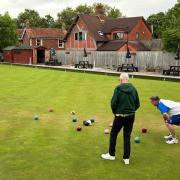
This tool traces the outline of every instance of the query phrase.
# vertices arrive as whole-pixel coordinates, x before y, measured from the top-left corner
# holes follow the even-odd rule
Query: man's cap
[[[151,95],[150,100],[155,101],[159,101],[160,99],[160,97],[158,96],[152,96]]]

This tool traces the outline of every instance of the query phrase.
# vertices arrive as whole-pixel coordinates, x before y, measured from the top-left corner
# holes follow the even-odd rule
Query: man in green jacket
[[[123,159],[125,164],[129,164],[130,152],[130,141],[131,133],[133,128],[133,124],[135,119],[135,114],[136,110],[140,107],[140,104],[138,95],[137,91],[133,85],[128,82],[129,81],[129,77],[127,73],[122,73],[120,76],[120,82],[121,84],[116,87],[111,101],[111,108],[114,115],[115,116],[113,124],[110,135],[110,138],[109,153],[105,154],[100,155],[104,159],[111,160],[115,160],[115,152],[116,142],[117,136],[123,126],[124,146],[124,152]]]

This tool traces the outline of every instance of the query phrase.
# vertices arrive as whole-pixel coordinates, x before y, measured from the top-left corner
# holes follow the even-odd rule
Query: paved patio
[[[23,66],[39,68],[53,69],[65,71],[73,71],[87,73],[93,73],[109,75],[117,75],[117,76],[122,72],[117,72],[109,69],[97,68],[98,67],[91,69],[78,69],[73,67],[75,66],[52,66],[37,64],[10,64],[13,65]],[[133,78],[137,77],[140,78],[145,78],[154,79],[165,80],[180,81],[180,76],[171,76],[163,75],[159,73],[151,72],[146,72],[140,71],[142,72],[129,72],[130,77]],[[1,64],[9,64],[7,63],[2,63],[1,61]]]

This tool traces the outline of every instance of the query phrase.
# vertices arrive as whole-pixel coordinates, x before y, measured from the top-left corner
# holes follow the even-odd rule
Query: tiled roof
[[[20,50],[21,49],[26,50],[30,50],[34,48],[31,46],[25,45],[21,45],[19,46],[9,46],[3,49],[3,51],[6,51],[15,50],[13,49],[18,50],[19,49]]]
[[[66,33],[67,32],[61,29],[55,28],[28,28],[30,29],[26,29],[26,32],[29,38],[39,38],[37,37],[41,38],[39,37],[46,38],[64,38],[64,37]]]
[[[103,26],[103,32],[106,33],[112,33],[110,32],[114,29],[119,29],[119,28],[130,32],[138,23],[141,20],[145,18],[141,17],[128,17],[126,18],[110,19],[106,20],[106,21]]]
[[[123,29],[124,31],[128,31],[130,32],[137,24],[140,20],[143,20],[149,29],[150,31],[150,28],[148,24],[146,22],[143,17],[132,17],[115,19],[101,18],[103,17],[89,15],[81,14],[77,16],[72,24],[69,29],[64,39],[67,40],[67,38],[70,34],[72,30],[79,18],[81,18],[86,25],[89,31],[93,36],[96,41],[98,41],[105,42],[109,40],[107,38],[104,34],[112,33],[110,32],[114,29]],[[101,35],[98,31],[102,32],[102,34]]]
[[[9,51],[14,49],[16,47],[14,46],[8,46],[4,48],[3,51]]]
[[[84,14],[79,14],[81,15],[77,15],[77,16],[67,32],[67,34],[64,39],[67,40],[67,38],[70,34],[72,30],[79,18],[81,18],[86,25],[89,31],[92,35],[95,40],[98,41],[103,42],[108,41],[107,37],[103,35],[101,35],[97,32],[99,31],[102,31],[102,27],[105,20],[106,19],[101,19],[101,17],[97,16],[86,15]]]
[[[127,43],[127,41],[121,40],[113,40],[111,41],[110,41],[106,43],[105,43],[100,47],[96,50],[101,51],[116,51],[120,49],[122,47]],[[138,51],[148,51],[150,50],[141,43],[142,42],[136,41],[129,41],[129,43],[128,41],[129,45],[136,49]]]

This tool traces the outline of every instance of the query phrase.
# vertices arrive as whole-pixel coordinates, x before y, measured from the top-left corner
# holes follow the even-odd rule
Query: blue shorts
[[[172,118],[171,116],[169,122],[167,123],[174,125],[180,126],[180,114],[176,115],[173,115]]]

